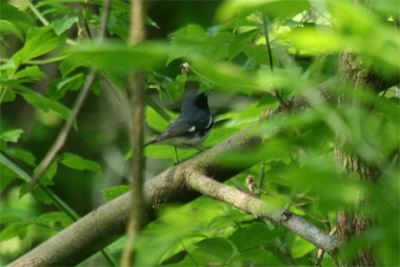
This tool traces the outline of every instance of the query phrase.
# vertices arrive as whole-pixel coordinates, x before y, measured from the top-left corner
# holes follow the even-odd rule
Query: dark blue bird
[[[171,125],[156,138],[144,145],[147,146],[153,144],[163,144],[181,148],[192,148],[201,144],[207,137],[213,125],[213,119],[208,105],[207,96],[207,92],[197,93],[193,94],[186,99],[183,104],[180,115]]]

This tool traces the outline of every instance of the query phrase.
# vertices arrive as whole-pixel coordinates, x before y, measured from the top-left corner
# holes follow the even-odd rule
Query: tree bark
[[[385,89],[385,83],[381,78],[364,68],[362,60],[349,51],[345,51],[340,56],[339,67],[341,81],[347,86],[351,86],[355,92],[360,92],[360,90],[370,90],[379,92]],[[373,220],[367,216],[365,211],[369,209],[369,200],[364,196],[360,196],[354,205],[343,210],[338,211],[337,222],[337,230],[339,238],[342,242],[347,242],[352,240],[365,234],[367,230],[371,228]],[[345,148],[350,140],[343,136],[338,136],[335,145],[335,156],[337,163],[341,166],[345,179],[361,181],[367,183],[373,182],[379,178],[380,172],[378,167],[364,161],[357,155]],[[343,259],[342,265],[347,266],[373,266],[377,265],[377,259],[373,249],[368,246],[358,250],[356,254],[352,257]],[[344,108],[354,106],[359,106],[363,107],[367,113],[371,107],[360,98],[349,98],[345,95],[338,98],[338,104],[339,108]]]

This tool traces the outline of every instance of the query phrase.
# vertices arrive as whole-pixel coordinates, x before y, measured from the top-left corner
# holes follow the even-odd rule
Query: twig
[[[317,253],[317,257],[315,266],[317,267],[321,267],[321,264],[323,257],[325,251],[323,249],[319,249]],[[335,266],[338,266],[336,257],[332,253],[332,259],[334,262]],[[334,235],[336,231],[336,227],[334,227],[329,233],[330,236]]]
[[[133,153],[131,164],[132,172],[131,195],[132,193],[132,205],[129,222],[127,228],[127,236],[122,254],[121,265],[125,267],[130,267],[133,261],[135,251],[133,245],[137,235],[141,228],[144,222],[145,210],[145,204],[143,188],[143,171],[145,162],[143,155],[144,133],[145,83],[145,73],[142,71],[138,71],[131,74],[130,81],[130,90],[132,93],[134,109],[132,115],[132,121],[130,125],[130,141]],[[134,45],[145,39],[145,4],[144,0],[131,0],[130,29],[130,45]]]
[[[272,74],[274,70],[273,65],[272,53],[270,43],[268,29],[268,25],[264,13],[262,13],[263,21],[263,30],[266,42],[267,49],[269,57],[269,63],[271,71]],[[290,109],[289,108],[283,100],[278,91],[275,89],[272,94],[278,101],[283,108],[289,113],[290,113]]]
[[[46,26],[50,25],[49,24],[49,21],[43,16],[33,4],[30,0],[25,0],[25,1],[31,10],[42,23]]]
[[[83,15],[84,25],[86,31],[88,35],[89,39],[92,39],[92,36],[87,19],[87,12],[89,4],[87,0],[85,3],[81,3]]]
[[[8,86],[5,86],[3,90],[1,90],[2,89],[0,85],[0,87],[1,94],[0,98],[0,102],[1,104],[3,100],[8,89]],[[16,73],[18,69],[18,67],[14,69],[14,70],[9,76],[7,80],[9,80],[13,78],[13,77]]]
[[[388,156],[381,166],[380,167],[380,175],[382,175],[389,166],[395,157],[399,152],[400,150],[400,146],[398,145],[397,145]]]
[[[85,83],[78,96],[75,102],[70,116],[58,135],[56,140],[51,147],[44,158],[39,165],[40,166],[37,172],[34,176],[31,182],[28,187],[30,190],[35,185],[45,172],[58,153],[64,145],[66,140],[73,125],[85,99],[93,83],[95,78],[95,74],[94,70],[91,70],[86,79]]]

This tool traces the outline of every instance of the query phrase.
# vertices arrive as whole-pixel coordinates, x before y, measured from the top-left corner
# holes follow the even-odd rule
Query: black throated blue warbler
[[[175,147],[175,153],[176,151],[176,147],[183,148],[194,148],[202,143],[207,137],[213,125],[213,119],[208,105],[207,96],[207,90],[206,92],[191,94],[184,102],[179,117],[165,130],[155,139],[145,144],[145,146],[153,144],[160,144],[171,145]],[[177,161],[178,159],[176,152]]]

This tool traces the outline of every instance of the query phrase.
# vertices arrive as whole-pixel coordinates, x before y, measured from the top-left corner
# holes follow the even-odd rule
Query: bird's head
[[[187,98],[183,104],[182,109],[182,113],[193,109],[199,109],[210,112],[209,111],[209,108],[207,98],[208,91],[204,91],[206,92],[197,93],[193,94]]]

